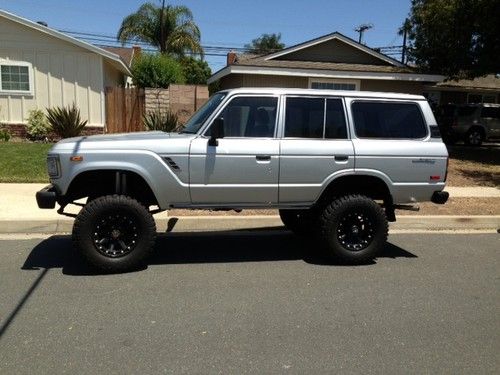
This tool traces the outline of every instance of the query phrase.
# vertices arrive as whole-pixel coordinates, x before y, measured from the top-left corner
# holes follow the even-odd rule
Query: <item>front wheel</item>
[[[153,217],[146,208],[134,199],[120,195],[109,195],[96,198],[87,203],[75,219],[73,230],[73,242],[76,249],[89,264],[100,271],[111,272],[123,272],[135,269],[142,265],[153,249],[156,235],[156,227]]]
[[[324,245],[328,256],[345,262],[354,264],[366,262],[375,258],[385,245],[388,233],[388,222],[385,213],[381,207],[370,198],[360,195],[346,195],[335,200],[325,208],[320,218],[321,232],[321,240]]]

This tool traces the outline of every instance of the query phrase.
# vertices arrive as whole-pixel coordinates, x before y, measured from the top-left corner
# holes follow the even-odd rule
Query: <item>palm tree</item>
[[[203,50],[200,43],[200,31],[198,27],[194,22],[192,13],[189,8],[182,6],[170,6],[170,5],[159,7],[149,2],[142,5],[136,12],[125,17],[117,34],[117,38],[123,44],[128,41],[138,41],[150,44],[158,48],[161,53],[170,53],[179,56],[183,56],[188,52],[203,55]]]

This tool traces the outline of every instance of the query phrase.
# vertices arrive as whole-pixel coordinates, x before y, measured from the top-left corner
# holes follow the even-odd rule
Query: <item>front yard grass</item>
[[[43,183],[48,181],[46,166],[46,155],[52,144],[38,143],[34,143],[0,142],[0,183]]]
[[[450,156],[447,185],[452,186],[479,186],[500,187],[500,143],[484,145],[480,147],[470,147],[458,145],[452,146],[448,146],[449,157]]]

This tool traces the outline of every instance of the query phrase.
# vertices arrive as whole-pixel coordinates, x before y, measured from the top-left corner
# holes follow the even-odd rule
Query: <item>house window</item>
[[[337,90],[359,90],[360,85],[358,80],[344,80],[322,79],[312,79],[312,77],[309,81],[309,87],[313,89]]]
[[[470,104],[483,103],[496,103],[496,95],[492,94],[475,94],[469,93],[467,98],[467,102]]]
[[[32,65],[26,62],[8,61],[0,61],[0,93],[5,94],[9,94],[32,95],[33,91],[33,72]]]

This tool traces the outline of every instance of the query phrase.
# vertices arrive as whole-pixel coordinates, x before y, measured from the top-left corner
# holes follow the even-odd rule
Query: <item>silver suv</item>
[[[59,213],[65,214],[65,206],[82,198],[88,198],[74,221],[73,238],[76,248],[91,265],[105,271],[122,271],[132,269],[143,263],[153,248],[156,232],[152,214],[173,208],[220,209],[277,208],[285,226],[297,234],[313,236],[328,255],[350,263],[360,263],[374,258],[384,246],[388,232],[388,221],[395,221],[395,209],[412,208],[419,200],[443,204],[449,198],[445,191],[448,155],[429,105],[423,96],[371,92],[247,88],[218,92],[189,121],[180,133],[150,132],[73,138],[60,141],[49,151],[47,162],[51,185],[36,194],[39,208],[54,208],[56,201],[60,206]]]

